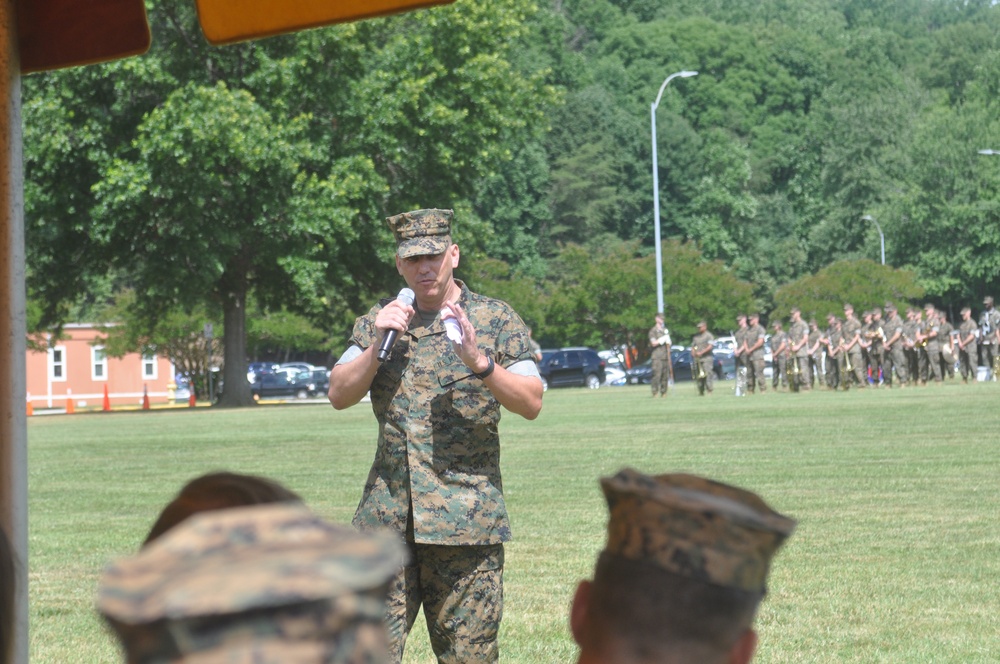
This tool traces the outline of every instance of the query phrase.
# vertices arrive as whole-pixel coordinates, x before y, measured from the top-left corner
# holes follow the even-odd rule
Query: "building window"
[[[92,380],[97,381],[103,381],[107,380],[107,357],[104,347],[100,346],[92,346]]]
[[[64,346],[58,346],[49,349],[48,353],[49,359],[49,373],[51,381],[66,381],[65,371],[66,351]]]
[[[142,356],[142,373],[143,379],[153,380],[157,379],[157,359],[155,354],[151,353],[144,353]]]

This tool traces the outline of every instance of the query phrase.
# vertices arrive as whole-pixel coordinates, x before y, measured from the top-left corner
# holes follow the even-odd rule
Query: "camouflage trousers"
[[[979,349],[982,359],[980,364],[985,366],[987,369],[987,380],[991,379],[993,372],[993,364],[998,350],[994,344],[980,344]]]
[[[907,359],[903,349],[898,343],[883,354],[883,376],[886,383],[891,384],[894,379],[893,374],[894,370],[900,384],[905,386],[909,373],[907,370]]]
[[[476,546],[452,546],[417,544],[409,543],[411,562],[398,573],[390,588],[387,605],[387,620],[391,642],[391,662],[401,662],[406,639],[422,604],[432,647],[439,663],[445,664],[497,662],[499,650],[497,638],[503,610],[503,573],[504,553],[503,544]]]
[[[669,367],[669,357],[659,358],[652,358],[652,377],[651,384],[652,392],[655,397],[658,394],[662,396],[667,394],[670,368]]]
[[[972,380],[974,383],[978,378],[978,355],[975,345],[967,346],[965,350],[960,350],[959,355],[960,369],[961,375],[964,381]]]
[[[748,388],[751,393],[758,389],[762,393],[766,391],[766,378],[764,373],[766,362],[762,355],[759,357],[751,357],[748,363]]]

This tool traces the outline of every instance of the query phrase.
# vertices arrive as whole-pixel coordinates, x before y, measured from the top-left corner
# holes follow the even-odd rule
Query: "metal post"
[[[10,539],[15,559],[15,595],[13,623],[12,661],[16,664],[28,664],[28,575],[26,400],[26,338],[22,147],[20,107],[20,64],[17,45],[17,24],[14,0],[0,0],[0,73],[2,77],[3,108],[0,112],[0,209],[0,412],[0,524]]]
[[[657,292],[657,312],[664,313],[663,281],[662,276],[662,261],[659,196],[656,121],[656,111],[662,95],[668,83],[675,77],[690,77],[698,74],[694,71],[682,71],[670,75],[664,81],[660,88],[655,100],[651,105],[652,165],[654,196],[654,232]]]

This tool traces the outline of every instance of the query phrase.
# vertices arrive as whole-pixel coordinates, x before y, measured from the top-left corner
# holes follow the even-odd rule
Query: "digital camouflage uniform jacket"
[[[408,510],[413,503],[412,541],[423,544],[474,545],[496,544],[510,540],[511,532],[502,492],[498,427],[501,406],[481,380],[461,362],[447,337],[439,316],[426,328],[416,315],[408,332],[399,336],[389,357],[379,369],[371,385],[371,403],[379,425],[377,452],[353,524],[362,529],[386,527],[408,535]],[[508,304],[473,293],[458,280],[461,290],[460,303],[475,330],[479,347],[499,365],[507,368],[518,361],[532,359],[527,327]],[[351,342],[364,350],[376,340],[375,315],[392,300],[386,299],[356,321]]]

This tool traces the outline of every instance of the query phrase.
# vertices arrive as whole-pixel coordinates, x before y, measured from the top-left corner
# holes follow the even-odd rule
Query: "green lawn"
[[[515,539],[507,548],[505,619],[501,634],[502,662],[573,662],[576,653],[567,629],[568,605],[577,580],[587,577],[604,539],[606,512],[596,479],[627,465],[649,472],[691,471],[756,490],[776,509],[800,520],[798,530],[778,556],[758,623],[761,638],[758,662],[994,663],[1000,659],[1000,420],[997,410],[1000,388],[997,384],[840,393],[778,394],[736,399],[725,382],[712,398],[698,398],[689,382],[667,399],[651,399],[645,387],[549,390],[541,416],[531,423],[506,413],[502,422],[504,483]],[[36,417],[29,419],[31,656],[33,664],[112,663],[122,659],[92,610],[97,574],[108,560],[135,550],[163,504],[191,477],[217,468],[268,475],[300,493],[322,516],[348,523],[374,453],[375,421],[367,403],[340,413],[320,404],[259,407],[240,411],[185,410]],[[433,662],[421,623],[409,641],[406,662]]]

